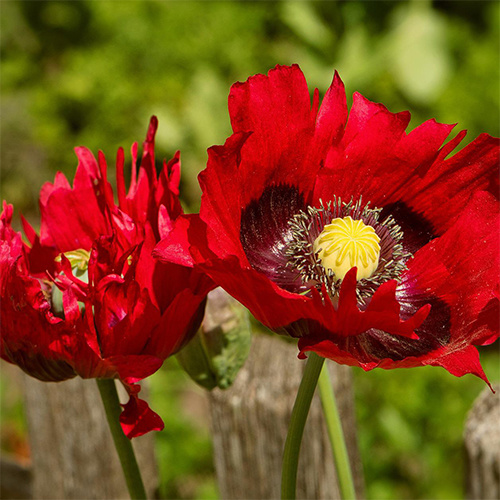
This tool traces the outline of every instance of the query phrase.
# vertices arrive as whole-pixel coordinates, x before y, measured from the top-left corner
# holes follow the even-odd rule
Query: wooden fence
[[[31,468],[22,467],[3,457],[1,464],[1,499],[119,499],[128,497],[124,481],[94,381],[77,379],[57,384],[42,383],[26,376],[25,390],[32,460]],[[296,358],[296,347],[272,336],[260,335],[254,339],[250,357],[231,388],[225,391],[215,390],[208,394],[217,478],[222,499],[279,499],[281,459],[288,421],[304,364]],[[487,389],[479,398],[471,411],[465,427],[465,446],[468,459],[467,498],[473,500],[498,499],[500,490],[500,385],[494,395]],[[337,499],[339,495],[332,459],[319,402],[315,396],[305,433],[301,453],[297,495],[303,499]],[[348,449],[356,481],[357,498],[364,498],[363,476],[357,444],[350,369],[330,363],[331,374],[346,435]],[[158,479],[152,433],[133,440],[150,497],[155,498]]]

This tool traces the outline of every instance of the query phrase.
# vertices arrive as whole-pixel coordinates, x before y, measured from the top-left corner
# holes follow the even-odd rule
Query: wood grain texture
[[[464,439],[467,458],[467,500],[498,500],[500,496],[500,384],[494,385],[495,395],[486,387],[475,402],[469,413],[465,426]]]
[[[25,383],[25,399],[32,457],[33,491],[33,499],[124,499],[129,497],[124,477],[112,439],[97,386],[94,380],[85,380],[78,378],[59,383],[45,383],[26,376]],[[158,484],[158,480],[153,447],[153,435],[151,433],[132,440],[149,498],[152,498]]]
[[[297,359],[297,347],[275,336],[255,335],[250,355],[232,387],[224,391],[216,389],[210,393],[211,421],[217,477],[222,499],[280,499],[281,466],[283,449],[292,408],[306,362]],[[317,393],[313,400],[302,443],[297,484],[297,499],[340,499],[338,484],[319,398]],[[354,476],[357,498],[364,498],[363,473],[357,445],[351,370],[347,367],[328,363],[342,420]]]

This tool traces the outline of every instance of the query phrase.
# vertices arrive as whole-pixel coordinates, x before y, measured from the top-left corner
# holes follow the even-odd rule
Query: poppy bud
[[[185,370],[196,383],[209,390],[217,387],[225,389],[231,386],[248,356],[251,343],[251,330],[247,310],[219,287],[209,293],[206,309],[204,323],[196,335],[183,350],[177,354],[177,358]]]

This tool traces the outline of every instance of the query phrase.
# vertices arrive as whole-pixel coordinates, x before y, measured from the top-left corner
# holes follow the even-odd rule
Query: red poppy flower
[[[137,394],[140,389],[136,382],[154,373],[166,358],[181,348],[198,328],[203,315],[205,296],[211,285],[206,277],[179,265],[161,263],[152,257],[152,249],[182,212],[179,200],[180,162],[178,152],[157,177],[154,158],[154,139],[158,121],[153,117],[150,124],[138,173],[136,172],[137,144],[132,147],[132,179],[127,193],[124,178],[124,154],[121,148],[117,156],[117,206],[107,176],[107,166],[103,154],[99,153],[98,160],[85,148],[76,148],[79,163],[72,188],[62,173],[57,173],[54,184],[44,184],[40,195],[41,221],[40,237],[24,219],[24,229],[29,245],[11,227],[13,208],[5,203],[0,223],[1,249],[0,259],[1,275],[0,283],[2,324],[1,358],[18,365],[30,375],[45,381],[60,381],[79,375],[85,378],[120,378],[131,397],[121,416],[122,427],[127,436],[132,437],[163,428],[163,422]]]
[[[301,358],[309,350],[344,364],[370,369],[440,365],[457,377],[470,372],[486,380],[474,345],[486,345],[498,338],[498,140],[484,134],[453,156],[449,156],[463,138],[465,131],[443,144],[453,127],[430,120],[406,134],[410,116],[408,112],[394,113],[356,93],[349,116],[343,84],[337,73],[320,106],[317,89],[311,101],[304,75],[297,66],[277,67],[266,75],[257,75],[232,87],[229,98],[229,112],[234,133],[223,146],[211,147],[207,169],[199,175],[203,193],[200,214],[180,217],[174,229],[155,251],[162,259],[201,269],[252,311],[256,318],[273,330],[298,337]]]

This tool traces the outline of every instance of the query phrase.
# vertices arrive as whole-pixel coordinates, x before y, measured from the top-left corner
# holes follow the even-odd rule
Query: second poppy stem
[[[283,456],[281,491],[281,500],[296,500],[296,484],[300,447],[305,425],[316,386],[318,384],[324,414],[335,463],[341,496],[342,500],[355,500],[355,490],[341,423],[332,386],[324,359],[313,352],[310,352],[301,383],[299,387],[290,420]]]
[[[109,426],[125,477],[130,496],[132,500],[143,500],[147,498],[145,490],[131,441],[125,435],[121,427],[119,420],[121,409],[114,379],[96,379],[104,406]]]
[[[336,403],[333,389],[326,364],[324,364],[321,373],[319,377],[318,386],[331,446],[335,463],[341,496],[342,500],[356,500],[355,492],[352,474],[340,417]]]
[[[294,500],[296,497],[296,484],[300,447],[304,429],[311,403],[322,367],[325,359],[310,351],[302,379],[299,387],[293,408],[284,449],[282,469],[281,496],[282,500]]]

